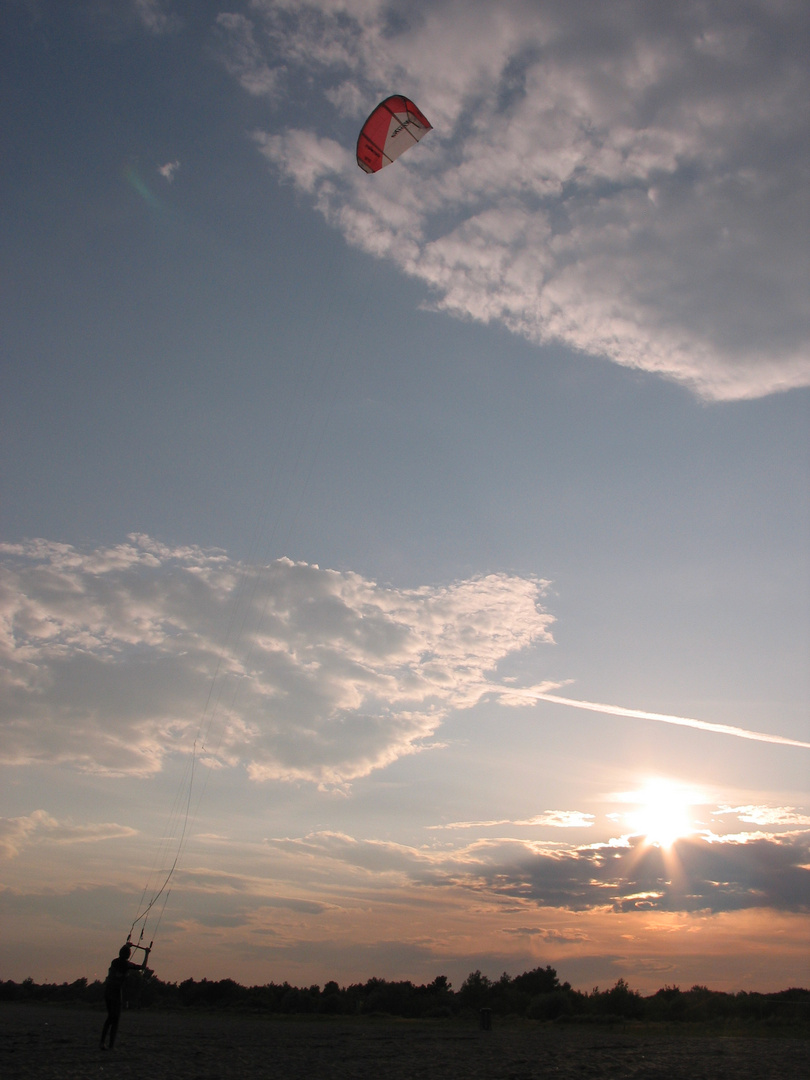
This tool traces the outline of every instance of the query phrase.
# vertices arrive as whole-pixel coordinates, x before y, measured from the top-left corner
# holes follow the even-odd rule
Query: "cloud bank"
[[[798,0],[651,5],[635,0],[596,5],[585,0],[438,0],[417,4],[400,0],[254,0],[241,12],[222,13],[216,27],[221,60],[247,91],[276,107],[271,129],[255,133],[257,144],[282,177],[292,182],[352,244],[394,263],[429,286],[437,308],[464,317],[502,325],[536,343],[560,342],[577,350],[676,380],[708,400],[746,399],[810,384],[810,312],[806,292],[810,261],[807,177],[810,164],[810,77],[804,53],[810,10]],[[381,97],[395,91],[411,95],[435,126],[419,148],[376,176],[365,176],[354,164],[354,142],[360,122]]]
[[[810,911],[810,833],[709,840],[695,836],[678,840],[670,852],[645,843],[638,837],[563,849],[540,842],[511,839],[480,839],[462,848],[438,851],[379,841],[360,840],[324,831],[298,839],[280,839],[267,842],[276,851],[374,873],[380,889],[413,884],[421,888],[460,889],[486,897],[508,897],[532,907],[565,909],[571,911],[608,910],[617,911],[718,912],[765,908],[794,912]]]
[[[267,566],[238,565],[224,554],[191,547],[170,549],[141,535],[121,545],[86,552],[42,540],[0,547],[0,758],[4,763],[65,762],[81,769],[145,775],[159,770],[167,753],[190,753],[196,738],[200,754],[219,765],[244,766],[252,779],[306,780],[327,784],[345,783],[426,747],[450,710],[470,708],[485,694],[486,678],[506,656],[539,642],[549,642],[552,617],[539,606],[546,582],[497,573],[443,587],[396,591],[349,572],[342,573],[282,559]]]

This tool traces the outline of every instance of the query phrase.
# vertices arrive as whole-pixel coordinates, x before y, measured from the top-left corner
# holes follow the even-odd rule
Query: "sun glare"
[[[630,800],[636,806],[627,815],[628,822],[634,833],[643,836],[648,844],[668,849],[678,839],[691,833],[694,829],[688,813],[693,800],[689,791],[676,783],[663,779],[649,779],[640,789],[629,796]]]

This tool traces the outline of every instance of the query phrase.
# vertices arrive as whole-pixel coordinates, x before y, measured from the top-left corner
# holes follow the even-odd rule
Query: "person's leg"
[[[111,1049],[114,1043],[121,1011],[121,992],[109,991],[105,995],[105,1003],[107,1010],[107,1017],[104,1023],[100,1043],[102,1049],[105,1045],[105,1041],[109,1033],[109,1045]]]
[[[121,1010],[121,1002],[120,997],[116,1000],[116,1004],[111,1016],[111,1021],[109,1039],[109,1048],[112,1049],[114,1045],[117,1033]]]

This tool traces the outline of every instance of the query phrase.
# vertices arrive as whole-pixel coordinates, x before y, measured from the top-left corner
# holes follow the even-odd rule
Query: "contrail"
[[[728,725],[712,723],[696,719],[663,714],[613,705],[572,699],[529,688],[516,688],[490,686],[489,689],[501,695],[529,698],[605,714],[653,721],[717,733],[755,741],[810,749],[810,743],[781,736],[759,732]]]

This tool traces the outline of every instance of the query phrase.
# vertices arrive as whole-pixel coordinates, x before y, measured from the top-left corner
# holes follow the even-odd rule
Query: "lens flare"
[[[131,166],[127,166],[124,170],[124,176],[126,180],[130,185],[147,204],[157,209],[162,209],[162,203],[150,190],[135,170]]]

